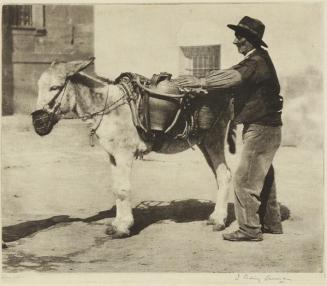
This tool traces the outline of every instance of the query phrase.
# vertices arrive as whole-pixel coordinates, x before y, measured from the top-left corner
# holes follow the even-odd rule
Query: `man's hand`
[[[178,85],[182,87],[202,87],[203,85],[203,83],[201,79],[194,77],[196,76],[188,75],[183,75],[185,76],[180,76],[175,79],[174,78],[174,82]]]

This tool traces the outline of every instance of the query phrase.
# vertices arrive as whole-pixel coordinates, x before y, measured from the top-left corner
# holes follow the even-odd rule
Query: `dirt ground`
[[[106,154],[97,144],[93,149],[88,145],[88,128],[82,121],[68,120],[60,122],[49,136],[41,138],[33,132],[29,116],[2,117],[2,234],[7,246],[2,252],[3,272],[177,272],[185,273],[192,272],[218,273],[249,272],[265,273],[270,272],[323,272],[323,154],[321,149],[282,147],[278,152],[275,162],[279,200],[286,210],[290,209],[290,217],[283,221],[284,235],[264,234],[264,241],[257,243],[242,242],[238,243],[223,241],[221,233],[212,231],[211,227],[206,225],[205,219],[212,209],[215,196],[215,184],[211,173],[199,151],[190,150],[176,155],[165,155],[151,154],[143,161],[136,161],[133,176],[133,201],[137,225],[133,236],[120,240],[113,240],[104,233],[107,224],[114,215],[113,196],[110,190],[111,175]],[[239,157],[228,155],[228,161],[233,170]],[[237,226],[232,217],[232,207],[230,206],[231,225],[224,232],[234,230]]]

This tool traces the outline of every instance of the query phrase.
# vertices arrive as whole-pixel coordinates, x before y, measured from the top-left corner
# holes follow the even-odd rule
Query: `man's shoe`
[[[223,234],[223,238],[224,240],[235,241],[262,241],[263,239],[262,233],[259,233],[257,236],[253,237],[248,235],[244,233],[239,230],[236,231],[231,233],[225,234]]]
[[[261,231],[262,229],[262,233],[275,234],[283,234],[283,230],[282,227],[277,227],[274,229],[264,226],[262,226]]]

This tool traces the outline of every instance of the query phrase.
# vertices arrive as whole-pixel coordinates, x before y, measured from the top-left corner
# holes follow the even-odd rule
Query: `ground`
[[[143,161],[136,161],[132,181],[136,223],[133,237],[114,241],[105,234],[106,225],[114,216],[113,196],[110,190],[111,175],[107,156],[99,145],[90,148],[88,140],[88,129],[85,123],[75,120],[60,121],[49,136],[41,138],[33,132],[30,118],[26,116],[14,116],[2,118],[2,234],[7,247],[3,249],[3,272],[43,271],[50,272],[199,272],[211,273],[256,272],[323,272],[323,161],[322,150],[309,148],[281,147],[276,156],[275,163],[279,198],[284,210],[290,210],[290,217],[283,221],[284,235],[264,234],[263,242],[229,242],[222,240],[222,232],[214,232],[204,221],[212,209],[215,196],[215,184],[211,173],[199,151],[190,150],[176,155],[165,155],[151,154]],[[224,232],[229,232],[237,227],[232,215],[233,211],[231,204],[229,208],[231,225]],[[237,155],[228,155],[228,162],[233,170],[237,162]]]

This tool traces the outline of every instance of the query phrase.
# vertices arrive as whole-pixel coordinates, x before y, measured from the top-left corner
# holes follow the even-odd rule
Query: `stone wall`
[[[12,40],[11,35],[12,35],[9,24],[9,15],[8,10],[3,7],[2,14],[2,114],[9,115],[13,113],[13,84],[12,59],[11,55],[12,47]]]
[[[11,38],[11,43],[6,43],[12,47],[9,56],[11,56],[11,61],[2,69],[5,71],[12,69],[12,94],[9,89],[4,90],[3,97],[7,99],[6,102],[12,102],[11,106],[7,106],[2,114],[21,113],[29,113],[33,110],[37,94],[37,81],[40,75],[53,60],[68,61],[87,58],[94,55],[93,25],[94,26],[93,6],[85,5],[33,5],[33,22],[37,20],[39,25],[38,27],[26,28],[10,28]],[[4,10],[9,6],[4,6]]]

